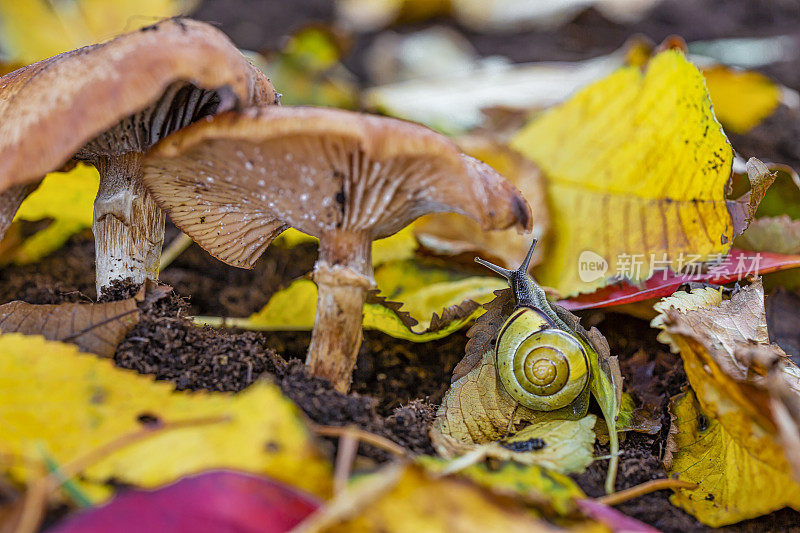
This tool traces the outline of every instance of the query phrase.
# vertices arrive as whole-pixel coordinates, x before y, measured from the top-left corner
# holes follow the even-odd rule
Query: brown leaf
[[[766,164],[753,157],[749,159],[746,165],[746,169],[750,185],[750,190],[739,198],[728,202],[728,210],[731,216],[734,237],[743,233],[753,219],[759,204],[763,199],[768,189],[777,177],[777,173],[772,171]]]
[[[486,352],[490,350],[492,341],[508,316],[513,312],[514,301],[511,288],[495,291],[496,298],[483,305],[486,311],[467,332],[468,341],[466,345],[465,356],[454,369],[451,383],[455,383],[478,365]]]
[[[163,286],[148,290],[144,286],[135,297],[124,300],[104,303],[69,303],[53,305],[37,305],[19,301],[14,301],[0,306],[0,333],[22,333],[28,335],[41,335],[46,339],[73,343],[83,351],[106,357],[112,357],[118,345],[139,321],[139,302],[152,302],[165,296],[172,288]]]
[[[433,313],[428,327],[423,331],[417,333],[421,335],[438,331],[446,328],[456,321],[464,319],[470,316],[480,305],[472,300],[467,299],[457,304],[443,308],[441,312],[441,316],[435,312]],[[403,303],[389,300],[384,296],[380,295],[379,290],[370,290],[367,295],[366,303],[380,305],[387,308],[393,312],[403,324],[410,330],[419,323],[407,312],[401,310]]]

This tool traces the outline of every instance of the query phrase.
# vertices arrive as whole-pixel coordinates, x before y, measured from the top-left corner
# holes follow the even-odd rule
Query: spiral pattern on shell
[[[501,329],[496,346],[497,370],[504,387],[509,394],[522,405],[534,410],[551,411],[569,405],[578,397],[589,382],[589,366],[587,353],[579,340],[569,332],[553,327],[539,310],[521,306],[512,314]]]

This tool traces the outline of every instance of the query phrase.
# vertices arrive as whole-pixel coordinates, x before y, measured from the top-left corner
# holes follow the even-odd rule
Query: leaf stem
[[[596,501],[605,505],[611,506],[618,505],[633,499],[659,490],[672,489],[687,489],[694,490],[699,486],[693,483],[676,479],[660,479],[652,480],[618,492],[597,498]]]

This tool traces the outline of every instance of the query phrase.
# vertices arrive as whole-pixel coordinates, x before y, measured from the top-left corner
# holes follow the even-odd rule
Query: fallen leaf
[[[591,499],[585,498],[576,500],[576,504],[581,511],[588,517],[593,519],[607,526],[610,530],[615,532],[636,533],[658,533],[658,530],[633,518],[630,517],[612,507],[603,504]]]
[[[756,126],[776,110],[781,101],[782,95],[781,88],[767,76],[755,71],[737,70],[725,65],[715,65],[701,69],[714,107],[714,112],[716,117],[726,129],[734,133],[744,134]]]
[[[45,0],[31,0],[23,2],[12,0],[0,0],[0,45],[7,54],[19,63],[28,64],[70,50],[109,39],[117,34],[133,30],[161,19],[187,13],[196,2],[192,0],[121,0],[110,3],[99,0],[73,0],[68,3],[59,2],[55,3]]]
[[[733,151],[714,116],[702,76],[679,50],[667,50],[651,58],[644,73],[637,67],[625,67],[581,90],[566,102],[536,117],[512,139],[511,146],[533,160],[545,174],[548,203],[552,216],[554,240],[545,261],[535,271],[541,283],[552,287],[565,297],[606,286],[614,275],[639,283],[651,277],[650,265],[636,263],[653,255],[666,265],[679,272],[687,254],[697,254],[702,259],[729,251],[734,231],[726,208],[725,187],[731,175]],[[605,268],[579,272],[579,261],[605,262]],[[580,258],[588,251],[590,258]]]
[[[104,505],[72,515],[49,531],[56,533],[98,533],[124,530],[128,533],[158,533],[204,531],[212,524],[214,529],[238,533],[282,533],[290,530],[318,508],[321,502],[288,486],[266,478],[232,471],[213,471],[184,478],[173,484],[151,491],[128,490]]]
[[[675,418],[671,440],[676,450],[671,459],[670,474],[677,474],[680,479],[697,483],[699,488],[692,491],[680,491],[671,497],[671,501],[711,527],[718,527],[766,514],[786,506],[798,508],[800,504],[800,488],[785,468],[756,457],[718,421],[703,412],[697,399],[691,391],[673,398],[670,408]]]
[[[771,340],[779,345],[791,358],[795,364],[800,363],[800,330],[797,326],[797,316],[800,316],[800,293],[779,287],[766,298],[765,305],[769,333]]]
[[[139,303],[145,301],[155,301],[165,296],[172,288],[161,286],[150,289],[147,295],[144,286],[135,297],[124,300],[104,303],[66,303],[54,305],[35,305],[20,301],[14,301],[0,306],[0,333],[21,333],[27,335],[40,335],[48,340],[69,342],[79,347],[82,351],[106,357],[113,357],[118,345],[139,321]]]
[[[37,261],[59,248],[73,235],[92,226],[93,220],[93,207],[99,184],[99,175],[93,166],[79,164],[67,172],[56,172],[48,174],[37,188],[22,203],[14,219],[16,221],[31,221],[52,220],[50,224],[43,229],[26,238],[22,243],[2,255],[2,262],[13,262],[17,264],[28,264]]]
[[[695,283],[707,283],[719,285],[743,279],[748,275],[763,274],[793,269],[800,267],[800,255],[787,255],[765,252],[749,252],[733,248],[729,254],[721,257],[719,261],[704,264],[688,262],[687,266],[694,265],[687,273],[677,274],[670,271],[661,271],[639,286],[626,282],[622,282],[599,289],[593,293],[580,295],[556,303],[571,311],[593,308],[616,306],[671,295],[683,285]]]
[[[737,199],[728,201],[728,210],[732,220],[734,237],[744,233],[753,219],[761,202],[764,198],[768,190],[777,177],[777,172],[773,172],[768,165],[753,157],[748,160],[745,166],[750,188],[750,190]]]
[[[688,380],[695,394],[698,406],[691,411],[683,402],[685,417],[676,412],[677,432],[672,430],[674,442],[670,447],[671,471],[678,473],[679,478],[701,484],[700,492],[714,495],[702,500],[696,495],[677,494],[674,501],[706,524],[722,525],[757,516],[787,506],[800,508],[800,487],[789,472],[794,468],[796,478],[800,480],[800,438],[797,434],[800,417],[800,372],[776,346],[768,344],[762,284],[759,280],[733,294],[730,300],[722,300],[717,290],[701,289],[689,294],[681,292],[664,300],[664,311],[656,325],[664,330],[659,340],[666,341],[681,354]],[[765,480],[782,488],[774,491],[758,484],[753,480]],[[713,438],[698,434],[715,423]],[[699,427],[693,434],[689,423]]]
[[[493,291],[504,286],[503,282],[494,277],[478,276],[465,276],[446,268],[427,265],[408,260],[388,262],[376,270],[375,277],[380,293],[370,297],[364,307],[363,327],[381,331],[396,338],[424,342],[444,337],[462,328],[482,313],[478,305],[492,298]],[[285,289],[276,292],[261,310],[245,319],[225,319],[221,324],[256,330],[311,330],[314,324],[317,296],[316,286],[311,280],[301,279],[293,282]],[[201,323],[217,323],[205,317],[197,317]]]
[[[21,483],[37,474],[34,461],[36,447],[43,447],[56,463],[63,464],[146,423],[184,419],[188,417],[227,417],[229,421],[198,427],[189,427],[159,434],[114,453],[82,471],[79,485],[97,502],[109,497],[108,481],[113,480],[143,488],[153,488],[172,482],[183,476],[211,468],[230,468],[266,475],[321,496],[328,496],[331,485],[330,466],[317,449],[299,411],[273,384],[260,381],[239,394],[174,391],[173,385],[115,367],[111,361],[80,353],[75,346],[18,334],[1,334],[0,341],[0,417],[3,421],[0,455],[6,459],[0,467]]]
[[[516,152],[491,139],[480,137],[460,139],[459,145],[465,152],[491,166],[515,185],[529,202],[534,219],[531,234],[523,234],[514,229],[499,231],[484,232],[478,223],[466,217],[453,213],[428,215],[415,222],[415,234],[422,245],[438,254],[455,255],[463,253],[472,253],[491,260],[504,267],[515,268],[526,254],[533,238],[542,240],[550,226],[548,210],[544,200],[544,190],[540,171],[536,166]],[[530,265],[537,265],[546,254],[546,246],[536,247]]]
[[[558,531],[555,527],[535,517],[528,508],[513,499],[494,495],[462,478],[432,476],[420,466],[393,464],[372,475],[360,479],[299,528],[298,532],[322,531],[351,533],[380,531],[388,533],[413,531],[442,532],[545,532]]]
[[[496,494],[515,498],[533,506],[547,516],[567,516],[575,511],[574,499],[586,497],[584,493],[570,477],[538,465],[527,465],[507,460],[495,468],[491,468],[484,463],[470,465],[453,473],[453,477],[464,477]],[[432,456],[421,456],[416,462],[434,474],[445,474],[455,462]]]
[[[412,258],[418,248],[418,244],[413,232],[414,224],[412,223],[391,236],[374,241],[372,247],[372,258],[373,268],[393,261],[402,261]],[[318,239],[293,228],[288,228],[276,238],[273,244],[287,248],[292,248],[301,244],[310,243],[318,243]]]

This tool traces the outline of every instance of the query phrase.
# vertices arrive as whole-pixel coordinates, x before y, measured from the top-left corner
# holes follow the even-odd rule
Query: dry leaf
[[[473,253],[508,268],[515,268],[527,252],[533,237],[542,241],[550,225],[549,216],[544,197],[544,190],[541,173],[535,165],[510,148],[488,138],[475,136],[459,140],[459,146],[468,154],[491,166],[515,185],[530,204],[533,217],[533,226],[530,234],[523,234],[514,229],[499,231],[484,232],[478,223],[464,216],[452,213],[427,215],[418,220],[414,226],[417,238],[423,246],[437,253],[450,255]],[[546,246],[536,247],[531,265],[539,264],[546,253]]]
[[[143,287],[135,297],[124,300],[104,303],[68,303],[53,305],[35,305],[20,301],[14,301],[0,306],[0,333],[21,333],[27,335],[40,335],[49,340],[67,342],[77,345],[83,352],[92,353],[105,357],[112,357],[118,345],[139,321],[139,303],[145,301],[155,301],[167,295],[172,289],[166,286],[154,287],[148,291]]]
[[[552,217],[554,240],[544,263],[535,270],[540,281],[567,296],[603,287],[613,275],[637,281],[650,278],[650,253],[677,272],[688,254],[697,254],[704,258],[729,251],[734,232],[726,207],[725,186],[731,175],[733,152],[712,110],[702,75],[678,50],[669,50],[652,57],[644,73],[637,67],[626,67],[578,92],[568,101],[541,114],[516,135],[510,145],[534,161],[545,174],[548,203]],[[605,262],[606,268],[579,272],[579,260]],[[588,251],[589,259],[580,257]]]
[[[696,396],[699,410],[707,420],[687,410],[683,415],[676,413],[678,430],[668,459],[681,479],[699,483],[701,492],[714,494],[706,500],[679,492],[673,501],[707,524],[722,525],[761,515],[788,505],[800,509],[800,486],[789,474],[793,467],[800,480],[800,439],[796,433],[800,417],[800,372],[776,345],[770,345],[767,333],[761,281],[756,282],[736,292],[730,300],[721,301],[718,291],[699,289],[691,294],[679,293],[663,301],[664,313],[659,317],[666,334],[661,337],[681,353],[689,382]],[[766,491],[752,479],[769,479],[781,488]],[[714,422],[714,436],[707,439],[697,432]]]
[[[0,457],[5,458],[0,467],[20,483],[38,475],[33,459],[41,456],[37,449],[43,449],[60,465],[153,421],[176,421],[191,418],[228,418],[225,422],[164,432],[114,453],[82,471],[80,485],[95,500],[105,499],[110,493],[108,483],[112,480],[145,488],[157,487],[189,474],[212,468],[229,468],[265,474],[321,496],[328,496],[331,485],[331,467],[318,450],[297,407],[283,396],[276,385],[260,381],[239,394],[174,391],[172,384],[115,367],[111,361],[80,353],[75,346],[18,334],[1,334],[0,340],[0,418]]]

